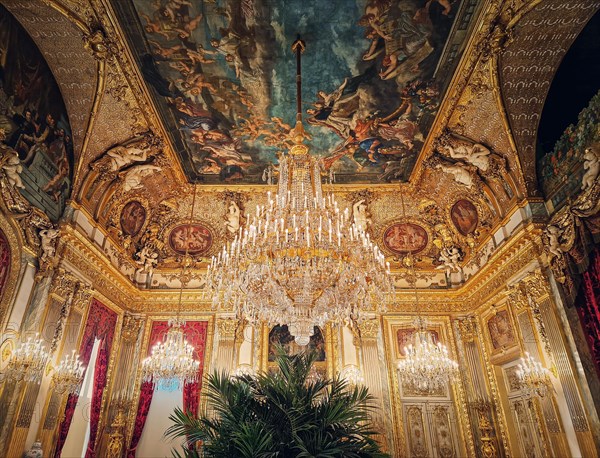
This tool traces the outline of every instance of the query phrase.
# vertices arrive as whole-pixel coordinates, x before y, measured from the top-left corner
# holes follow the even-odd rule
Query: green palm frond
[[[204,390],[211,414],[195,417],[177,408],[169,418],[174,423],[166,432],[167,437],[183,439],[182,454],[174,450],[174,457],[193,458],[200,456],[193,446],[202,442],[202,456],[224,458],[274,458],[297,457],[348,458],[386,457],[373,437],[376,433],[370,429],[369,414],[374,409],[373,399],[366,388],[349,386],[346,381],[338,378],[307,381],[316,357],[315,353],[305,352],[289,356],[279,347],[276,358],[279,371],[259,374],[255,376],[245,375],[231,378],[226,372],[214,372],[207,377]]]

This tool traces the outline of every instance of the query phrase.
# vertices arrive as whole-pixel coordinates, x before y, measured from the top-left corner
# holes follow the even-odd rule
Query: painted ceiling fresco
[[[337,183],[373,183],[407,180],[437,112],[444,91],[453,73],[477,0],[338,0],[214,0],[208,1],[170,0],[112,0],[160,113],[190,179],[211,184],[228,183],[262,183],[266,169],[289,144],[288,132],[295,115],[295,66],[291,45],[299,33],[307,44],[303,59],[303,101],[305,124],[310,137],[311,151],[323,157],[324,168],[334,172]]]

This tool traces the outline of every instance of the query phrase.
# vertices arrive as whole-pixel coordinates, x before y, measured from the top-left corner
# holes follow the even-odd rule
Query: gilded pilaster
[[[358,325],[358,329],[362,352],[362,365],[364,374],[365,384],[375,399],[374,402],[376,406],[372,413],[372,429],[375,431],[391,431],[391,425],[389,421],[389,417],[386,413],[383,400],[384,396],[383,383],[381,372],[381,366],[385,365],[383,355],[380,356],[378,350],[378,339],[380,331],[380,321],[377,319],[370,319],[364,321]],[[385,450],[393,450],[391,438],[378,433],[376,438]]]
[[[238,328],[243,328],[238,321],[232,318],[221,318],[216,320],[218,340],[214,368],[220,370],[231,371],[234,367],[234,358],[236,339],[236,335],[238,335]]]

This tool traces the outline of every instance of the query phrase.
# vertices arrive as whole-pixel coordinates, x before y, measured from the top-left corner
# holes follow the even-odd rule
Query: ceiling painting
[[[338,183],[374,183],[407,180],[437,112],[442,95],[452,75],[476,0],[456,0],[347,1],[289,0],[284,2],[259,0],[195,2],[184,0],[113,0],[113,6],[117,11],[158,109],[188,176],[193,181],[214,184],[239,183],[260,185],[263,172],[289,144],[288,132],[294,119],[295,67],[290,45],[299,33],[308,45],[303,57],[303,108],[312,151],[323,157],[323,167],[334,172]]]

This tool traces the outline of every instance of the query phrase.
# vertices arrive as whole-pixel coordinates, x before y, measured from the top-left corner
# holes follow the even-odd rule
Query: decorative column
[[[518,287],[521,293],[526,297],[534,319],[536,330],[548,359],[552,361],[552,368],[560,383],[559,396],[562,392],[567,409],[561,409],[561,402],[557,403],[562,415],[571,453],[576,456],[594,457],[598,456],[592,433],[590,429],[573,370],[570,354],[567,349],[560,326],[554,309],[549,282],[541,270],[537,270],[521,281]],[[574,431],[577,441],[569,440],[569,430]]]
[[[218,318],[216,321],[217,326],[216,327],[218,339],[214,368],[219,371],[225,370],[230,372],[233,368],[236,339],[236,332],[238,329],[239,322],[233,318]]]
[[[476,338],[482,334],[474,317],[467,317],[454,321],[454,327],[458,337],[457,342],[458,353],[460,360],[461,371],[472,435],[475,441],[475,452],[478,457],[487,458],[496,458],[505,456],[504,447],[499,447],[498,436],[496,432],[496,426],[498,419],[495,405],[490,397],[486,381],[485,371],[482,360],[482,353]],[[507,441],[503,434],[503,443],[506,448]]]
[[[107,427],[98,446],[97,456],[104,456],[117,458],[121,456],[124,450],[126,437],[132,432],[135,416],[134,402],[133,402],[136,383],[131,383],[133,375],[137,383],[138,368],[140,363],[141,341],[144,318],[136,314],[125,313],[120,337],[121,345],[116,365],[114,369],[115,377],[112,387],[106,423]],[[130,425],[129,431],[126,425]]]
[[[70,350],[75,349],[75,346],[64,342],[72,309],[85,310],[90,300],[92,292],[90,285],[80,281],[63,269],[59,269],[57,279],[51,291],[51,297],[58,298],[65,298],[61,307],[50,346],[50,353],[55,356],[51,359],[53,364],[58,364],[62,355],[68,354]],[[38,403],[44,403],[44,408],[40,423],[37,427],[37,437],[42,443],[42,448],[48,452],[54,442],[54,436],[58,421],[59,412],[66,396],[57,392],[50,385],[38,398]]]
[[[358,325],[358,334],[359,342],[355,342],[355,345],[360,347],[361,352],[363,373],[365,381],[365,385],[368,389],[370,394],[374,397],[374,408],[371,415],[372,430],[382,432],[374,437],[381,445],[384,451],[393,451],[393,447],[392,434],[386,434],[385,431],[391,432],[392,428],[389,421],[390,415],[385,408],[382,372],[386,374],[386,365],[383,354],[378,351],[378,340],[380,332],[380,319],[370,319],[363,322]]]

